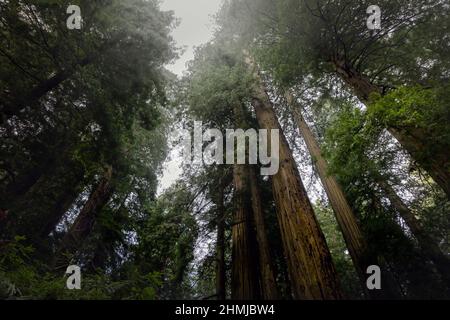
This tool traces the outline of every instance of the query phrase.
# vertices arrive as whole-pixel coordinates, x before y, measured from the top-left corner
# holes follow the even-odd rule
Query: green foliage
[[[210,43],[197,50],[195,59],[190,66],[189,70],[188,81],[189,79],[187,101],[191,115],[198,119],[210,122],[212,126],[220,128],[230,128],[234,127],[232,112],[234,107],[248,101],[252,89],[253,79],[242,59],[242,54],[237,53],[233,47],[222,45],[220,43]]]
[[[185,265],[190,262],[189,245],[195,235],[179,237],[175,228],[170,235],[158,233],[160,229],[144,229],[145,221],[154,210],[158,175],[166,155],[168,126],[166,93],[170,84],[164,65],[177,56],[170,33],[174,24],[172,13],[160,11],[158,1],[131,0],[75,1],[82,9],[83,24],[81,30],[68,30],[66,26],[68,1],[4,1],[0,2],[2,38],[0,42],[0,106],[1,112],[0,209],[2,213],[0,224],[0,241],[8,244],[0,253],[2,278],[19,289],[10,296],[18,298],[87,299],[130,298],[155,299],[161,296],[162,278],[161,269],[154,267],[165,258],[152,256],[154,263],[147,268],[140,268],[142,251],[149,250],[135,244],[135,237],[152,232],[157,233],[154,242],[170,240],[165,248],[173,247],[173,251],[165,250],[177,264],[164,275],[183,279]],[[53,270],[54,256],[68,227],[82,208],[90,191],[94,189],[106,166],[113,166],[112,195],[102,207],[89,231],[89,236],[79,244],[79,250],[73,258],[83,269],[83,291],[66,291],[64,277]],[[37,97],[31,94],[42,85],[46,89]],[[50,85],[49,80],[56,75],[63,80]]]
[[[304,77],[311,76],[323,77],[336,70],[332,65],[336,59],[344,59],[347,65],[364,74],[374,83],[388,87],[437,81],[448,78],[448,41],[443,40],[440,35],[448,33],[448,7],[438,0],[432,1],[422,0],[411,3],[399,1],[378,1],[377,5],[382,9],[382,29],[374,32],[366,27],[367,16],[366,9],[373,4],[369,1],[315,0],[300,1],[292,0],[273,1],[269,0],[234,0],[224,6],[218,20],[224,33],[229,33],[233,36],[239,35],[245,46],[253,45],[266,71],[270,71],[275,80],[281,85],[288,87],[295,85]]]
[[[176,289],[182,282],[189,264],[193,258],[193,245],[195,241],[197,226],[195,219],[187,213],[181,214],[178,210],[184,204],[175,202],[172,210],[168,209],[169,205],[166,199],[161,201],[149,207],[150,212],[143,218],[136,222],[135,230],[136,234],[129,250],[131,255],[111,273],[101,269],[95,270],[89,270],[87,265],[82,268],[82,290],[67,290],[65,277],[59,272],[52,271],[44,261],[34,259],[31,255],[35,250],[24,242],[24,238],[18,237],[3,247],[0,257],[0,290],[2,298],[19,299],[159,299],[177,295]],[[120,226],[108,225],[114,223],[107,216],[98,223],[109,230],[116,230]],[[102,239],[96,239],[96,243],[104,241],[109,244],[114,244],[112,238],[104,238],[104,231]],[[85,248],[90,248],[88,243]]]
[[[416,87],[401,87],[393,91],[382,97],[373,97],[374,101],[370,106],[368,110],[368,117],[375,123],[383,127],[391,127],[408,132],[414,136],[420,135],[423,145],[422,151],[423,153],[422,157],[432,156],[435,154],[444,153],[450,149],[450,129],[449,124],[450,116],[450,112],[448,107],[450,102],[449,87],[447,86],[430,88]]]
[[[406,88],[387,95],[386,99],[380,97],[364,111],[348,105],[341,105],[337,114],[329,125],[325,137],[325,154],[330,165],[330,174],[336,176],[344,189],[353,209],[357,214],[368,243],[370,252],[375,256],[382,256],[403,288],[403,294],[410,297],[436,297],[438,285],[427,263],[421,263],[421,254],[410,234],[400,227],[398,213],[392,204],[390,196],[380,183],[380,179],[399,186],[401,177],[406,180],[400,194],[408,192],[414,195],[411,207],[415,215],[427,226],[435,225],[433,232],[428,226],[426,231],[434,238],[447,242],[448,221],[442,220],[442,212],[448,210],[448,201],[428,186],[424,187],[410,171],[406,177],[399,164],[405,161],[406,157],[398,148],[392,148],[392,142],[383,130],[388,120],[390,126],[395,123],[401,127],[432,129],[433,125],[430,121],[435,121],[436,127],[442,119],[433,116],[433,112],[440,112],[441,108],[423,109],[420,104],[429,106],[433,105],[433,99],[428,95],[432,92],[415,89]],[[432,136],[433,131],[429,130],[430,140],[441,143],[440,137]],[[440,205],[434,206],[435,201]],[[435,106],[441,105],[435,102]]]

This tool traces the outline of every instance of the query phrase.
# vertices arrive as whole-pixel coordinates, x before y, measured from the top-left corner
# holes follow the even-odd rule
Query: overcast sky
[[[168,66],[168,69],[180,76],[185,69],[186,62],[193,58],[194,47],[205,43],[211,39],[214,28],[213,15],[219,10],[222,0],[162,0],[161,8],[164,10],[173,10],[175,13],[175,17],[181,19],[181,22],[177,29],[173,31],[173,36],[179,46],[181,46],[186,49],[185,53],[182,56],[174,65]]]
[[[222,0],[162,0],[161,6],[162,10],[173,10],[176,18],[181,20],[179,26],[173,32],[173,36],[178,45],[185,49],[184,54],[172,65],[166,67],[180,77],[186,69],[186,63],[194,57],[194,48],[209,41],[212,37],[214,29],[213,15],[219,10]],[[172,185],[182,172],[180,157],[177,151],[173,150],[170,155],[171,160],[168,160],[164,165],[164,171],[159,183],[158,194],[164,190]]]

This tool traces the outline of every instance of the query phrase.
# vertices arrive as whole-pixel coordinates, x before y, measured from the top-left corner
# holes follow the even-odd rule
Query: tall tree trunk
[[[274,195],[280,227],[288,263],[294,296],[298,299],[337,299],[341,298],[336,272],[323,234],[319,226],[301,180],[291,151],[285,137],[281,133],[280,146],[280,168],[278,173],[272,178]],[[253,98],[252,103],[255,109],[258,121],[261,128],[269,130],[277,129],[282,131],[272,107],[268,104],[267,99],[265,103],[259,98]]]
[[[439,246],[432,237],[430,237],[424,229],[420,221],[398,195],[396,192],[383,177],[377,177],[377,182],[389,200],[391,204],[396,210],[404,221],[417,241],[421,249],[423,255],[432,261],[440,274],[446,285],[448,293],[450,293],[450,260],[441,250]]]
[[[275,300],[280,299],[275,277],[275,270],[268,240],[261,199],[261,196],[259,188],[259,183],[255,173],[255,166],[249,166],[250,178],[251,200],[256,232],[256,236],[258,244],[259,259],[259,263],[261,278],[261,290],[262,298],[266,300]]]
[[[217,202],[217,232],[216,255],[216,294],[218,300],[226,300],[226,281],[225,258],[225,217],[224,194],[224,186],[221,182],[218,189]]]
[[[113,192],[113,188],[112,179],[113,171],[112,167],[108,167],[105,172],[103,177],[99,183],[91,193],[86,203],[82,209],[67,233],[62,240],[59,250],[57,254],[57,259],[61,258],[63,254],[75,254],[82,243],[91,232],[97,217],[102,208],[107,204]]]
[[[247,56],[246,61],[249,66],[254,69],[255,78],[260,80],[255,89],[255,95],[252,99],[252,104],[255,110],[258,123],[261,129],[274,130],[279,130],[280,136],[280,141],[270,141],[270,133],[268,139],[269,145],[279,142],[279,159],[280,167],[278,173],[272,177],[273,191],[282,238],[290,276],[292,283],[292,289],[295,299],[340,299],[342,296],[335,268],[326,242],[317,220],[301,179],[293,156],[268,96],[256,70],[254,62]]]
[[[378,265],[377,257],[370,256],[367,250],[367,244],[356,217],[353,212],[340,185],[334,177],[328,174],[328,165],[322,154],[320,147],[315,137],[302,115],[301,110],[291,93],[287,92],[286,97],[292,114],[302,137],[303,137],[309,152],[315,161],[315,166],[328,198],[348,249],[354,265],[360,279],[362,287],[367,297],[375,299],[394,298],[390,293],[384,290],[368,290],[366,284],[367,276],[366,271],[369,265]]]
[[[257,248],[252,226],[252,210],[249,202],[250,196],[248,193],[248,172],[245,165],[235,165],[233,173],[235,192],[235,207],[232,228],[232,279],[231,286],[232,300],[255,300],[260,298],[259,292],[258,273]]]
[[[426,144],[426,134],[421,128],[404,128],[388,127],[387,129],[399,142],[415,161],[421,165],[429,174],[433,179],[443,190],[450,199],[450,158],[448,153],[436,154],[436,153],[431,156],[427,156],[423,155],[423,150]],[[367,104],[369,101],[370,95],[374,93],[383,94],[383,91],[377,86],[371,83],[369,79],[356,70],[344,60],[340,59],[332,59],[337,73],[343,80],[355,93],[362,103]]]
[[[450,200],[450,157],[448,152],[444,153],[435,153],[431,156],[422,155],[425,147],[426,133],[419,128],[397,128],[391,127],[387,129],[409,153],[416,162],[420,164],[421,167],[425,169],[435,182],[440,186]]]

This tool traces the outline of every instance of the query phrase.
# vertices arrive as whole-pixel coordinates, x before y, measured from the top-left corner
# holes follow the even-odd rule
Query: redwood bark
[[[256,237],[258,244],[259,262],[261,282],[261,295],[264,300],[275,300],[279,299],[279,294],[276,282],[276,275],[269,243],[267,236],[266,224],[265,224],[258,179],[257,179],[254,166],[249,166],[250,179],[251,199],[256,233]]]
[[[103,177],[99,183],[91,193],[86,203],[79,214],[67,233],[62,240],[60,248],[58,253],[57,258],[61,258],[60,254],[75,254],[80,246],[91,232],[97,217],[100,212],[109,200],[113,192],[112,176],[113,172],[112,167],[108,167],[105,172]]]
[[[233,173],[235,192],[235,206],[232,229],[232,279],[231,283],[232,293],[232,300],[256,300],[260,298],[259,294],[260,290],[258,280],[258,262],[256,242],[252,228],[252,212],[251,205],[248,200],[250,196],[248,193],[248,172],[245,165],[235,165]]]
[[[324,236],[320,228],[302,182],[291,151],[264,87],[261,82],[256,89],[256,93],[252,100],[253,105],[260,128],[270,130],[280,130],[280,152],[279,156],[280,166],[278,173],[272,179],[274,197],[277,209],[277,213],[286,257],[291,280],[293,294],[296,299],[340,299],[342,296],[335,268]],[[274,143],[269,137],[269,144]],[[253,66],[253,62],[247,62]]]
[[[448,153],[436,153],[431,156],[427,156],[423,155],[423,150],[426,144],[426,133],[421,128],[404,128],[388,127],[387,129],[399,142],[403,147],[411,156],[418,163],[426,170],[433,179],[443,190],[450,199],[450,158]],[[369,79],[349,65],[343,60],[337,59],[333,59],[333,63],[335,67],[336,72],[345,83],[351,88],[362,103],[368,104],[371,94],[377,93],[383,95],[383,91],[377,86],[371,83]]]
[[[337,221],[345,241],[354,265],[360,279],[362,287],[367,297],[374,299],[395,299],[399,297],[396,291],[388,289],[396,286],[393,283],[387,286],[383,286],[383,290],[368,290],[366,284],[367,276],[366,271],[368,266],[373,265],[383,265],[376,256],[368,254],[368,246],[355,215],[341,187],[334,176],[328,174],[328,164],[323,156],[319,145],[313,133],[304,119],[301,112],[300,106],[298,106],[292,94],[288,93],[286,97],[295,121],[309,151],[315,162],[315,166],[333,210]],[[388,277],[383,277],[384,282],[390,281]]]
[[[360,279],[362,287],[366,294],[377,299],[379,295],[372,291],[367,290],[366,283],[367,276],[366,271],[368,266],[376,264],[376,258],[371,258],[367,252],[367,244],[356,218],[346,198],[342,189],[334,177],[328,174],[328,165],[322,154],[321,150],[312,132],[302,116],[300,108],[297,104],[293,95],[287,92],[286,97],[295,121],[302,137],[303,137],[309,152],[315,161],[315,166],[330,203],[352,259],[354,265]]]

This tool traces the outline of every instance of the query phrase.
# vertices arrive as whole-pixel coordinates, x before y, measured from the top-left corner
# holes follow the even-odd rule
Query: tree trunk
[[[112,177],[113,171],[112,167],[108,167],[105,172],[103,177],[95,189],[91,193],[88,200],[65,236],[62,240],[57,258],[61,258],[60,254],[75,254],[78,250],[80,246],[86,238],[91,232],[97,217],[99,213],[109,200],[113,192]]]
[[[289,146],[279,124],[275,113],[264,87],[261,81],[256,88],[256,94],[251,101],[255,110],[258,123],[261,129],[274,130],[279,130],[280,136],[280,152],[279,156],[280,166],[278,173],[272,177],[273,190],[285,253],[291,280],[293,294],[296,299],[338,299],[342,298],[335,268],[324,236],[320,228],[300,177],[296,164]],[[247,62],[251,67],[255,68],[253,61],[247,57]],[[277,141],[270,141],[270,133],[268,139],[269,145]],[[259,76],[255,71],[255,77]]]
[[[258,274],[256,242],[252,228],[252,210],[249,202],[250,196],[248,193],[248,172],[245,165],[235,165],[233,173],[235,192],[235,209],[233,218],[232,233],[232,282],[231,284],[233,300],[256,300],[260,298],[259,294],[260,290],[258,282]]]
[[[258,179],[257,179],[254,166],[249,166],[250,178],[251,199],[255,225],[257,242],[258,242],[259,263],[261,278],[261,288],[262,298],[265,300],[275,300],[279,299],[279,294],[276,282],[275,271],[273,261],[267,236],[266,226],[265,224]]]
[[[225,258],[225,218],[224,195],[224,187],[222,183],[218,188],[217,203],[217,232],[216,255],[216,292],[218,300],[226,300],[226,281]]]
[[[432,157],[424,155],[422,151],[425,147],[424,143],[427,138],[425,132],[419,128],[403,128],[403,129],[391,127],[387,129],[409,153],[418,164],[427,171],[434,181],[440,186],[450,200],[450,160],[448,152],[444,154],[440,153],[433,153]]]
[[[417,241],[421,249],[423,255],[432,261],[445,283],[450,294],[450,260],[441,250],[439,246],[432,237],[430,237],[424,229],[421,223],[414,214],[398,195],[396,192],[383,177],[378,177],[377,182],[389,200],[391,204],[396,210],[404,221]]]
[[[315,162],[315,166],[332,208],[353,262],[361,282],[361,285],[367,297],[375,299],[388,298],[386,294],[378,290],[368,290],[366,284],[367,276],[366,271],[369,265],[378,265],[377,257],[371,257],[367,251],[367,244],[359,225],[358,221],[351,208],[342,189],[334,177],[328,174],[328,165],[322,154],[320,147],[308,125],[302,116],[300,106],[298,106],[293,95],[287,92],[286,97],[295,121],[302,137],[303,137],[308,150]]]
[[[388,127],[387,129],[399,142],[403,147],[420,166],[425,169],[433,179],[443,190],[450,199],[450,159],[448,153],[438,154],[434,154],[431,156],[425,156],[422,152],[426,143],[426,133],[418,127],[410,130],[407,128],[402,128]],[[362,103],[368,104],[370,95],[374,93],[383,94],[383,91],[377,86],[371,83],[366,77],[349,65],[344,60],[334,59],[333,63],[337,73],[343,80],[355,93]]]

